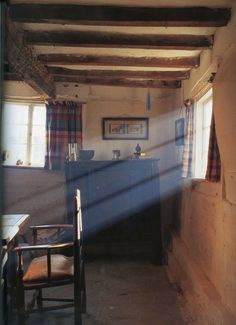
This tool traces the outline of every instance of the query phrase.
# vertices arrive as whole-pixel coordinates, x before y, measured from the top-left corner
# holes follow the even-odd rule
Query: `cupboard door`
[[[89,182],[90,202],[88,226],[90,230],[94,233],[108,229],[121,223],[132,213],[132,208],[131,203],[132,199],[131,190],[131,176],[129,172],[124,170],[120,170],[116,168],[108,168],[107,170],[101,171],[98,173],[92,173],[89,178]]]
[[[154,231],[156,236],[160,231],[160,227],[158,218],[160,219],[158,203],[159,203],[158,161],[152,160],[140,161],[128,161],[93,161],[75,162],[69,163],[67,167],[68,211],[72,216],[71,199],[75,192],[76,188],[80,188],[81,194],[83,225],[85,239],[92,240],[98,235],[99,240],[115,241],[125,239],[129,240],[147,238]]]

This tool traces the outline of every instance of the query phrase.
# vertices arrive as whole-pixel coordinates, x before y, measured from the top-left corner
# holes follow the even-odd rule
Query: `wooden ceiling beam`
[[[19,79],[24,80],[28,84],[35,90],[40,94],[46,98],[55,97],[55,87],[54,82],[52,77],[44,66],[37,58],[32,51],[24,42],[21,34],[11,21],[7,15],[6,20],[6,37],[7,57],[8,63],[12,71],[19,76]]]
[[[152,34],[144,35],[126,34],[102,32],[74,32],[70,31],[58,32],[42,32],[26,31],[24,36],[27,43],[33,45],[46,45],[78,47],[114,48],[157,49],[172,49],[191,50],[211,48],[213,44],[213,36],[199,35],[160,35]]]
[[[87,78],[101,78],[108,79],[115,78],[113,79],[126,78],[135,78],[147,80],[181,80],[188,79],[190,75],[189,71],[139,71],[117,70],[76,70],[68,69],[60,67],[48,67],[49,72],[54,76],[73,76]]]
[[[23,81],[21,77],[15,73],[9,72],[5,72],[3,75],[3,80],[6,81]]]
[[[116,86],[131,87],[158,88],[162,88],[173,89],[181,87],[181,80],[162,80],[130,78],[110,76],[111,77],[95,76],[85,75],[81,76],[72,74],[68,75],[54,74],[54,82],[72,83],[76,83],[93,85]],[[17,74],[12,71],[9,66],[5,65],[4,80],[17,81],[22,81],[25,80]],[[65,69],[68,70],[70,69]]]
[[[230,8],[209,8],[205,7],[167,8],[133,7],[109,6],[71,5],[73,4],[16,4],[10,6],[10,12],[12,19],[18,22],[45,23],[54,23],[91,25],[112,26],[179,26],[188,26],[217,27],[226,25],[230,19],[231,13]]]
[[[175,89],[181,87],[181,81],[176,81],[154,80],[142,80],[136,79],[116,78],[118,79],[112,78],[93,78],[89,77],[69,76],[55,76],[54,78],[55,82],[70,83],[86,84],[93,85],[116,86],[130,87],[159,88]]]
[[[55,82],[70,83],[76,83],[93,85],[116,86],[130,87],[153,88],[162,88],[173,89],[181,87],[181,81],[174,81],[152,80],[146,80],[130,79],[120,78],[116,79],[112,78],[94,78],[86,77],[66,76],[55,76],[54,79]],[[9,72],[4,73],[4,81],[23,81],[17,74]]]
[[[159,67],[182,68],[195,68],[199,66],[200,62],[200,57],[169,57],[171,58],[163,57],[124,57],[120,56],[90,55],[84,55],[62,54],[41,54],[37,57],[42,63],[47,64],[61,65],[96,66],[119,66],[142,67]]]

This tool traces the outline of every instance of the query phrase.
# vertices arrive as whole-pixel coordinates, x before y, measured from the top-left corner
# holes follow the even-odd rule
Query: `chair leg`
[[[36,297],[37,303],[37,307],[40,309],[44,308],[43,307],[42,293],[42,289],[38,289],[37,292],[37,299]]]
[[[77,325],[82,325],[82,317],[81,306],[81,302],[80,293],[78,292],[80,294],[75,296],[74,307],[74,324]]]
[[[82,316],[81,297],[80,286],[78,282],[79,281],[75,281],[74,286],[74,324],[77,325],[82,325]]]
[[[18,271],[17,276],[16,295],[16,299],[18,318],[18,322],[20,325],[24,325],[26,320],[25,301],[24,289],[23,280],[23,270],[20,268]]]
[[[74,321],[74,325],[82,325],[82,316],[80,310],[79,312],[79,308],[78,307],[77,309],[75,305],[75,309]]]
[[[17,303],[18,323],[18,324],[23,325],[25,324],[26,318],[25,305],[24,288],[21,286],[20,285],[17,289],[16,295],[17,295],[16,299]]]
[[[82,302],[81,311],[82,313],[86,313],[86,307],[87,309],[86,302],[86,292],[84,292],[86,291],[82,292]]]
[[[81,280],[81,295],[82,293],[81,302],[81,309],[82,313],[86,313],[86,291],[85,278],[85,274],[84,265],[82,269]]]

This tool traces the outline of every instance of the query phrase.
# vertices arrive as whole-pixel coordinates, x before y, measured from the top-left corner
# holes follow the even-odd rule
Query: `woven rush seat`
[[[55,280],[67,278],[72,278],[74,274],[74,270],[73,257],[69,257],[59,254],[52,254],[51,257],[51,280]],[[47,256],[42,256],[40,257],[34,258],[31,262],[23,278],[24,283],[25,282],[37,282],[48,279],[48,271]]]

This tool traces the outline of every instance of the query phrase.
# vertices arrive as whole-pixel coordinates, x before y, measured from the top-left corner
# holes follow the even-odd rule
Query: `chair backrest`
[[[74,225],[64,225],[67,228],[73,229],[74,233],[74,242],[70,242],[57,244],[33,245],[21,247],[17,247],[13,250],[18,253],[18,264],[16,284],[16,296],[19,319],[19,324],[25,324],[26,316],[31,312],[39,311],[42,312],[43,305],[42,304],[43,300],[48,301],[60,301],[60,305],[45,307],[44,310],[52,310],[60,308],[72,307],[74,305],[75,324],[82,324],[81,315],[82,312],[86,312],[86,296],[85,273],[82,245],[82,223],[81,208],[80,191],[77,189],[74,199]],[[41,289],[61,285],[70,284],[74,283],[74,299],[64,299],[63,297],[53,298],[43,298]],[[34,258],[29,265],[29,266],[24,274],[22,258],[22,253],[34,250],[46,250],[47,254],[39,258]],[[37,294],[33,295],[33,299],[26,307],[25,305],[24,290],[32,290],[34,289],[39,290]],[[66,258],[63,253],[52,254],[55,249],[70,249],[73,248],[73,257]],[[37,229],[46,229],[63,228],[62,224],[50,225],[35,226],[34,228],[37,233]],[[38,309],[32,310],[37,300]],[[65,304],[61,304],[64,300]]]
[[[84,269],[83,252],[82,231],[82,222],[81,201],[80,190],[78,189],[77,188],[76,193],[74,199],[74,288],[75,296],[80,295],[81,289],[85,298],[86,293],[85,292],[85,280]],[[81,298],[82,297],[78,298],[80,300]]]
[[[78,189],[77,188],[75,197],[74,212],[74,226],[75,236],[74,240],[82,240],[82,218],[81,205],[81,201],[80,190]]]

